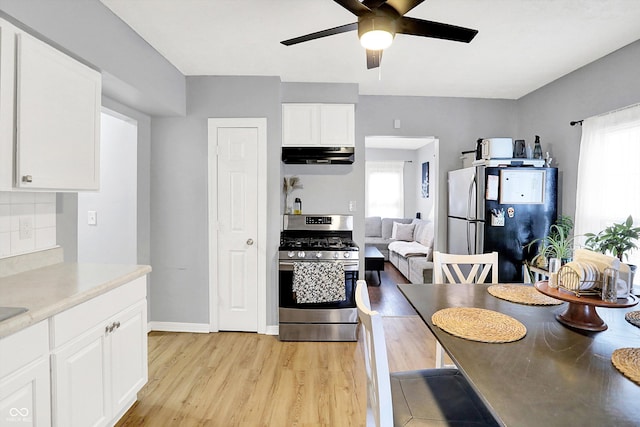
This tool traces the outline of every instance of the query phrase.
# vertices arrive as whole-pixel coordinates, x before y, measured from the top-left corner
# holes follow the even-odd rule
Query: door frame
[[[252,127],[258,129],[258,192],[257,197],[258,209],[256,213],[258,230],[257,234],[257,316],[258,320],[257,333],[266,334],[266,291],[267,275],[266,271],[267,237],[267,142],[267,118],[208,118],[208,216],[209,260],[209,332],[219,332],[218,287],[218,252],[217,248],[218,224],[218,216],[217,209],[218,203],[217,172],[217,145],[216,130],[220,127]]]

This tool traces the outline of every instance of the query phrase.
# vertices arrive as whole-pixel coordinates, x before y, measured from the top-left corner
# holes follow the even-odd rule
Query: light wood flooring
[[[366,391],[363,354],[357,342],[281,342],[274,336],[229,332],[205,334],[153,332],[149,336],[149,381],[139,394],[139,399],[120,421],[117,426],[350,426],[365,426]],[[396,283],[407,281],[387,262],[380,287],[369,286],[372,308],[382,311],[391,372],[434,367],[435,341],[427,328],[395,287]],[[366,281],[377,283],[377,274],[366,273]]]

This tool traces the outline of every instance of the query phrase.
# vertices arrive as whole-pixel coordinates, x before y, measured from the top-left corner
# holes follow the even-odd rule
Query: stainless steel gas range
[[[355,290],[359,267],[359,247],[352,241],[353,225],[353,217],[349,215],[284,215],[279,253],[279,339],[285,341],[356,341],[357,313],[355,302]]]

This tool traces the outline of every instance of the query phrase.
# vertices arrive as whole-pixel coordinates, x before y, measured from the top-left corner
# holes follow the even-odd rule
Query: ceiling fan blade
[[[392,7],[401,15],[405,14],[423,2],[425,0],[387,0],[386,3]],[[368,1],[363,2],[368,5]]]
[[[283,41],[281,41],[282,44],[288,46],[312,40],[329,36],[346,32],[350,31],[357,30],[359,24],[356,22],[316,32],[294,38]]]
[[[355,15],[360,17],[361,16],[368,14],[372,12],[370,8],[366,5],[357,0],[333,0],[337,3]]]
[[[367,69],[371,69],[379,67],[381,62],[382,54],[383,50],[368,50],[366,51],[367,57]]]
[[[396,32],[404,34],[443,39],[469,43],[475,36],[479,32],[476,30],[457,26],[407,17],[402,17],[397,22]]]

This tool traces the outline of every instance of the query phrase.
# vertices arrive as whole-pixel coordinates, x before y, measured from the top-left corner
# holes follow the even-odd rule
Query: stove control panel
[[[313,261],[331,261],[329,260],[338,261],[342,260],[345,261],[349,260],[358,261],[359,257],[359,251],[310,251],[285,250],[279,252],[279,260],[289,260],[294,261],[298,260]]]
[[[332,223],[332,218],[329,216],[309,216],[305,218],[305,224],[310,225],[331,225]]]

